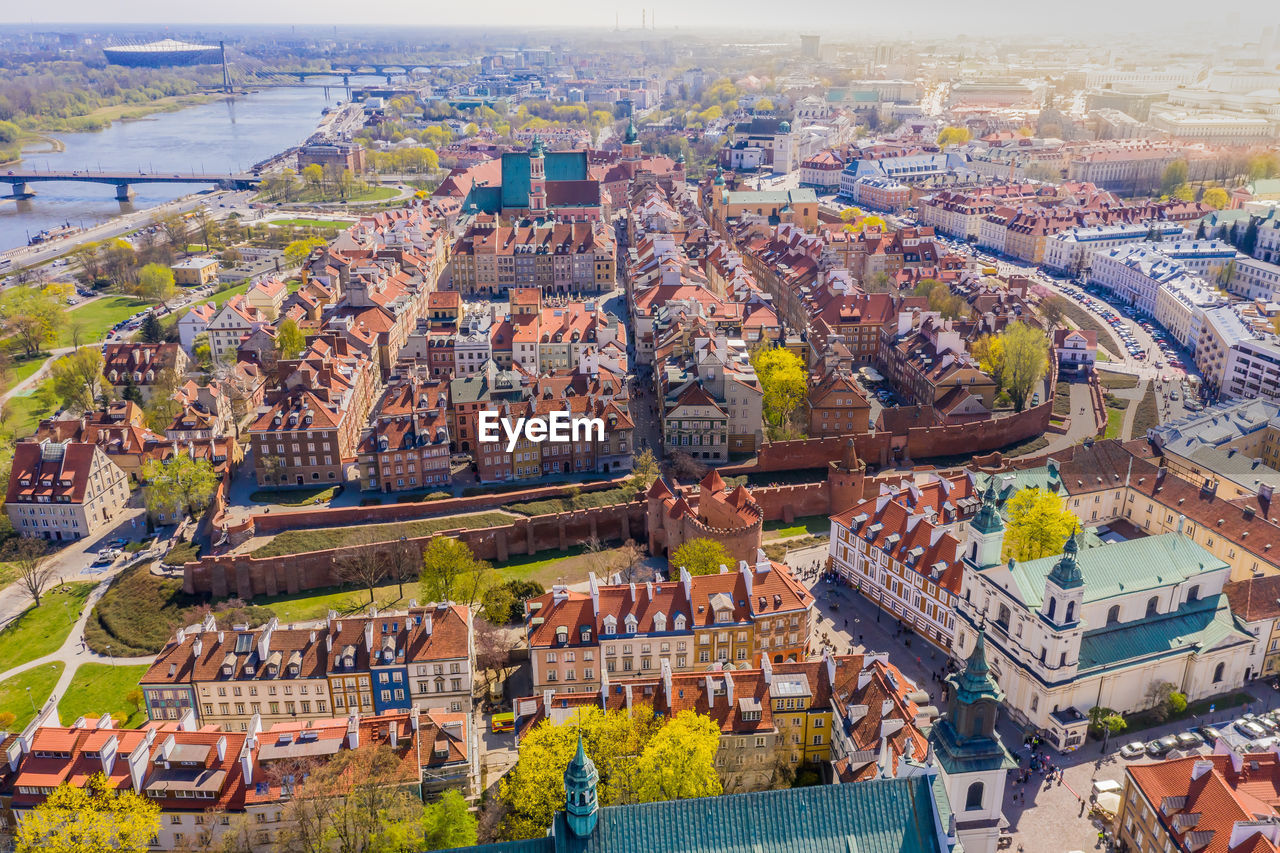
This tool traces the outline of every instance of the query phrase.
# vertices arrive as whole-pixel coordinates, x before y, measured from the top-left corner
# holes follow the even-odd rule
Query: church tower
[[[947,713],[930,731],[929,738],[939,765],[941,778],[946,789],[955,821],[956,834],[967,853],[996,853],[1007,773],[1018,765],[1005,748],[995,729],[1003,693],[992,677],[985,655],[985,633],[979,628],[975,645],[963,671],[948,676],[949,696]]]
[[[1079,621],[1083,600],[1083,577],[1077,563],[1078,544],[1074,531],[1064,544],[1064,552],[1046,577],[1042,614],[1048,621],[1059,629],[1069,628]]]
[[[564,785],[566,793],[566,819],[569,829],[574,837],[585,838],[591,835],[595,828],[598,814],[597,787],[599,776],[593,761],[585,753],[581,732],[579,731],[576,754],[567,767],[564,776]]]
[[[999,500],[995,475],[989,475],[987,486],[983,494],[981,507],[971,520],[968,525],[963,555],[964,559],[978,568],[994,566],[1000,563],[1005,527],[998,508]]]
[[[638,136],[638,132],[634,124],[633,117],[629,121],[621,148],[621,155],[623,160],[630,161],[639,161],[641,158],[641,147]]]
[[[545,213],[547,209],[547,201],[545,179],[545,159],[543,145],[539,137],[535,136],[532,142],[530,150],[530,169],[529,207],[530,213],[535,215]]]
[[[841,461],[829,463],[828,476],[828,486],[831,514],[844,512],[864,499],[866,464],[857,456],[855,440],[851,437],[847,441]]]

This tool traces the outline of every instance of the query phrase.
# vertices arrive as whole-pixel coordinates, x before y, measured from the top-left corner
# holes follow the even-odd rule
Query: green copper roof
[[[965,704],[971,704],[982,699],[989,699],[999,702],[1003,700],[1003,693],[991,675],[988,663],[985,656],[985,632],[979,628],[974,649],[967,660],[965,669],[961,673],[948,676],[947,680],[956,689],[956,701]]]
[[[1228,568],[1227,564],[1184,536],[1172,532],[1085,549],[1077,554],[1076,561],[1084,586],[1084,603],[1088,603],[1145,590],[1153,590],[1193,578],[1205,572]],[[1042,605],[1046,579],[1058,563],[1057,555],[1016,564],[1010,569],[1000,565],[982,570],[988,573],[1009,571],[1017,587],[1018,596],[1028,609],[1035,610]]]
[[[501,170],[502,175],[501,200],[503,208],[527,208],[530,184],[530,152],[509,152],[502,155]],[[544,154],[544,177],[547,182],[587,179],[587,156],[585,150],[571,151],[551,151]]]
[[[930,778],[923,775],[905,779],[879,779],[843,785],[830,785],[653,803],[601,809],[598,829],[587,839],[563,838],[564,816],[556,816],[556,850],[577,853],[632,853],[636,851],[679,851],[683,853],[902,853],[942,853],[941,829]]]
[[[1065,543],[1063,553],[1048,574],[1048,579],[1053,582],[1061,589],[1070,589],[1084,585],[1083,577],[1077,563],[1077,558],[1079,547],[1076,535],[1072,534]]]
[[[982,498],[982,505],[970,523],[979,533],[991,533],[1003,529],[1004,525],[999,510],[999,497],[995,477],[989,477]]]
[[[1189,648],[1209,649],[1223,644],[1250,643],[1253,637],[1237,629],[1225,595],[1214,595],[1184,605],[1172,613],[1160,614],[1137,621],[1122,623],[1085,632],[1081,641],[1078,671],[1082,675],[1088,670],[1105,669],[1122,663],[1127,665],[1144,658],[1155,659],[1169,655],[1182,655]]]
[[[638,134],[633,117],[630,118],[624,139],[626,144],[635,144],[638,140]]]

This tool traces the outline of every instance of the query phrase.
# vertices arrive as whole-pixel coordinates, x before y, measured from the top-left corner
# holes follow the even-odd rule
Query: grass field
[[[181,580],[155,577],[145,564],[123,572],[98,602],[85,628],[86,639],[91,648],[103,654],[109,644],[113,655],[133,656],[157,653],[177,627],[199,619],[192,614],[200,600],[182,594]]]
[[[43,596],[40,606],[29,608],[0,633],[0,673],[26,662],[56,651],[66,639],[81,611],[85,600],[95,585],[92,581],[68,585],[65,591],[50,591]]]
[[[1124,349],[1110,327],[1086,309],[1065,297],[1062,299],[1064,313],[1078,328],[1098,332],[1098,344],[1116,353],[1123,353]]]
[[[34,357],[15,360],[12,364],[5,381],[0,389],[0,393],[6,392],[31,376],[41,367],[48,358],[47,354],[40,354]]]
[[[1132,427],[1132,437],[1145,439],[1148,429],[1156,427],[1160,424],[1158,406],[1155,389],[1149,387],[1146,393],[1138,404]]]
[[[480,513],[421,520],[403,523],[309,530],[287,531],[276,536],[266,544],[250,553],[254,557],[283,556],[329,549],[364,541],[390,541],[405,537],[419,537],[449,529],[472,529],[509,524],[514,520],[511,515],[499,512]]]
[[[351,221],[305,218],[288,218],[284,219],[271,220],[266,224],[283,227],[314,228],[340,230],[352,225]]]
[[[7,405],[13,419],[9,427],[17,437],[23,438],[34,434],[41,420],[50,416],[57,410],[59,402],[53,392],[51,380],[46,380],[39,383],[33,388],[10,398]]]
[[[52,692],[65,667],[62,661],[29,669],[0,683],[0,713],[13,713],[16,718],[13,729],[20,732],[34,717],[32,703],[38,709],[43,705]]]
[[[1126,410],[1107,407],[1107,424],[1104,437],[1109,439],[1112,438],[1122,438],[1121,433],[1126,412]]]
[[[565,511],[605,506],[628,502],[634,499],[638,492],[629,484],[622,487],[591,492],[582,492],[569,497],[538,500],[514,503],[503,507],[509,511],[531,516],[548,514]]]
[[[369,604],[368,590],[339,587],[314,590],[294,595],[261,596],[250,601],[252,605],[271,609],[281,624],[322,619],[331,608],[341,614],[348,614],[367,611]],[[418,583],[414,581],[405,583],[403,599],[396,583],[387,583],[375,587],[375,600],[380,610],[396,607],[406,608],[410,599],[418,598]]]
[[[1131,389],[1136,387],[1140,380],[1135,376],[1132,375],[1099,370],[1098,375],[1100,384],[1106,389],[1110,391]]]
[[[102,341],[111,327],[142,309],[157,303],[118,295],[104,297],[69,311],[59,333],[58,346],[73,346],[72,323],[77,322],[84,324],[80,336],[81,345]]]
[[[124,721],[120,723],[120,728],[136,728],[147,721],[145,706],[135,710],[125,699],[126,695],[137,688],[139,682],[149,665],[124,666],[96,663],[84,663],[76,670],[71,684],[58,704],[59,715],[64,725],[69,725],[81,716],[97,719],[104,713],[120,714]]]
[[[830,521],[828,516],[809,516],[794,519],[790,524],[780,520],[765,522],[763,526],[764,531],[769,534],[766,538],[775,539],[805,535],[816,535],[830,533]]]
[[[256,503],[280,505],[297,507],[313,504],[317,502],[327,502],[339,491],[337,486],[291,489],[263,490],[253,492],[250,496],[250,500]]]

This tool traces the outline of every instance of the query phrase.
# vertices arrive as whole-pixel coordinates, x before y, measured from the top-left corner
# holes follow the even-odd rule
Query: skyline
[[[1206,31],[1216,23],[1234,29],[1243,21],[1259,21],[1248,33],[1280,23],[1280,17],[1267,2],[1249,0],[1217,15],[1204,13],[1203,7],[1185,2],[1173,4],[1156,0],[1083,0],[1075,5],[1068,20],[1059,14],[1022,13],[1014,17],[1004,8],[981,8],[940,0],[926,0],[913,4],[911,20],[905,22],[895,9],[884,7],[849,13],[846,7],[829,0],[805,4],[813,25],[796,28],[794,16],[763,0],[678,2],[671,0],[632,4],[560,0],[556,4],[540,5],[514,0],[494,0],[489,20],[502,22],[495,32],[514,28],[604,30],[639,31],[643,11],[645,24],[659,33],[710,29],[720,32],[774,30],[779,35],[804,31],[843,40],[852,35],[922,37],[944,33],[963,35],[1060,34],[1067,38],[1101,30],[1103,20],[1109,33],[1132,29],[1151,31]],[[266,4],[232,0],[220,5],[212,18],[208,7],[178,7],[156,0],[128,0],[112,7],[112,22],[101,21],[102,6],[85,0],[72,0],[42,10],[43,18],[7,25],[9,29],[48,25],[93,26],[116,29],[140,26],[172,28],[189,27],[289,26],[308,30],[335,27],[373,29],[362,10],[331,0],[303,4],[300,0],[273,0]],[[486,24],[476,24],[472,11],[466,7],[425,9],[401,0],[395,0],[383,9],[383,18],[408,27],[461,27],[483,31]]]

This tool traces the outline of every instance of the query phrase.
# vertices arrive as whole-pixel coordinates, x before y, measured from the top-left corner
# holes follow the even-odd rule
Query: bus
[[[491,731],[495,733],[500,733],[513,732],[515,727],[515,716],[513,712],[506,712],[494,714],[491,721]]]

